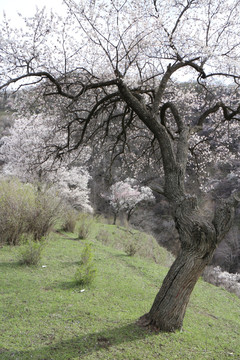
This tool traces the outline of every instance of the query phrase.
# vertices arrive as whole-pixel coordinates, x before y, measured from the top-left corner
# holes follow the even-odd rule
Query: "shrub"
[[[48,233],[56,220],[58,216],[60,201],[52,191],[50,190],[39,192],[37,188],[31,184],[24,184],[16,179],[0,179],[0,244],[18,245],[22,234],[30,233],[34,235],[34,240],[39,240]]]
[[[34,240],[34,234],[27,234],[29,235],[24,235],[21,237],[21,241],[22,245],[19,248],[18,255],[20,264],[31,265],[37,265],[41,259],[42,253],[44,246],[44,240],[46,239],[41,239],[41,241],[38,241]]]
[[[96,274],[96,270],[93,263],[93,256],[91,244],[90,245],[89,243],[85,245],[83,250],[81,256],[80,264],[76,271],[75,276],[75,281],[77,285],[89,285],[92,283],[95,278]]]
[[[127,243],[125,247],[125,251],[128,256],[134,256],[137,252],[137,247],[136,243],[135,243],[132,241],[131,241]]]
[[[92,223],[92,218],[87,214],[81,214],[79,217],[79,223],[78,221],[76,232],[77,230],[77,235],[78,239],[87,239],[89,235],[91,229]]]
[[[75,229],[77,221],[77,212],[73,209],[64,207],[63,210],[64,212],[63,219],[61,227],[61,230],[68,232],[72,232],[73,233]]]
[[[28,185],[24,185],[17,180],[1,180],[0,183],[0,243],[6,243],[12,245],[16,245],[19,241],[19,239],[22,233],[27,232],[26,214],[28,214],[34,197],[33,192],[32,186]]]
[[[108,219],[104,217],[104,215],[97,214],[96,216],[95,214],[95,221],[98,223],[104,224],[108,224]]]
[[[111,238],[110,234],[107,230],[101,229],[96,236],[96,239],[102,243],[102,244],[107,245],[111,243]]]
[[[39,240],[50,232],[57,219],[60,215],[60,207],[61,201],[52,190],[51,188],[41,192],[38,192],[35,188],[35,196],[33,205],[30,212],[26,218],[28,225],[28,232],[33,233],[35,240]]]

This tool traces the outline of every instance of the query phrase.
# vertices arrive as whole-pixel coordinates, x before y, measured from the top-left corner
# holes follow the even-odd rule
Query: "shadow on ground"
[[[15,359],[22,360],[27,360],[31,359],[38,360],[70,360],[74,358],[80,359],[87,355],[101,350],[102,349],[109,349],[113,346],[122,345],[125,343],[131,342],[148,337],[154,334],[138,327],[135,323],[131,323],[121,327],[111,328],[100,332],[85,334],[81,336],[39,347],[34,350],[18,351],[2,349],[0,347],[0,359],[5,360]],[[124,353],[124,345],[122,350]]]
[[[16,268],[16,269],[20,267],[23,267],[22,264],[21,265],[19,261],[15,261],[14,259],[14,261],[10,260],[9,262],[0,262],[0,269],[7,269],[12,268],[10,269]]]

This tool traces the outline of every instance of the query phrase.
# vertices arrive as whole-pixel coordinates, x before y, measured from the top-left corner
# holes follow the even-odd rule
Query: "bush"
[[[69,232],[73,233],[75,229],[77,221],[77,212],[73,209],[64,207],[63,210],[64,212],[63,219],[61,227],[61,230],[68,232]]]
[[[37,188],[31,184],[24,184],[16,179],[0,179],[0,244],[18,245],[22,234],[30,233],[33,234],[35,240],[39,240],[48,233],[56,220],[58,216],[60,201],[50,189],[40,193]]]
[[[1,180],[0,183],[0,243],[4,244],[5,243],[12,245],[16,245],[19,241],[21,234],[27,231],[27,224],[25,220],[26,215],[31,207],[31,203],[33,200],[33,191],[32,186],[24,185],[17,180]]]
[[[95,278],[96,274],[96,270],[93,263],[93,256],[91,244],[86,244],[82,252],[81,257],[80,264],[76,271],[75,276],[75,281],[77,285],[89,285],[92,283]]]
[[[81,214],[79,217],[79,223],[78,221],[76,232],[77,230],[77,235],[78,239],[87,239],[89,235],[91,229],[92,223],[93,222],[91,217],[87,214]]]
[[[21,240],[22,244],[19,249],[18,254],[20,264],[31,265],[37,265],[40,261],[42,254],[42,253],[44,246],[44,240],[46,239],[41,239],[41,241],[38,241],[34,240],[34,234],[22,235]]]
[[[126,244],[125,249],[126,254],[129,256],[134,256],[137,252],[137,247],[136,243],[135,243],[132,241],[130,241],[130,242]]]
[[[96,239],[101,242],[101,243],[105,245],[109,245],[111,242],[111,238],[110,233],[106,230],[101,229],[101,231],[100,229],[96,236]]]
[[[39,240],[43,237],[47,235],[52,229],[56,221],[60,215],[60,207],[61,201],[52,190],[53,189],[48,189],[42,192],[38,192],[35,188],[35,194],[34,202],[31,210],[26,218],[28,225],[28,232],[33,233],[35,240]]]

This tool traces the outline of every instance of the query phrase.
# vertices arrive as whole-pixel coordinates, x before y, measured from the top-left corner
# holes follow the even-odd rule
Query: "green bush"
[[[34,202],[32,207],[26,219],[28,225],[27,232],[33,233],[35,240],[39,240],[46,235],[51,231],[56,221],[60,215],[60,210],[61,200],[56,196],[55,192],[50,189],[40,192],[35,189],[35,194]]]
[[[128,256],[134,256],[136,254],[138,249],[137,248],[136,242],[135,244],[133,241],[131,241],[125,245],[125,251]]]
[[[19,242],[19,238],[21,234],[27,231],[27,225],[25,219],[28,212],[31,207],[31,204],[33,200],[33,191],[32,187],[28,185],[24,185],[17,180],[1,180],[0,183],[0,243],[6,243],[11,245],[15,245]]]
[[[56,220],[59,213],[60,201],[50,189],[40,192],[37,187],[31,184],[24,184],[16,179],[0,179],[0,244],[18,245],[22,234],[30,233],[34,235],[34,240],[39,240],[48,233]]]
[[[61,230],[68,232],[72,232],[73,233],[75,229],[77,221],[77,212],[73,209],[68,207],[64,207],[63,209],[64,213],[62,222],[61,226]]]
[[[77,285],[89,285],[92,283],[96,276],[96,270],[93,263],[93,256],[91,244],[87,244],[86,243],[82,252],[81,257],[80,264],[76,271],[75,276],[75,281]]]
[[[21,244],[18,251],[19,262],[20,264],[31,265],[37,265],[40,261],[45,243],[45,239],[41,239],[41,241],[36,241],[34,238],[34,234],[25,234],[27,235],[22,235],[21,240]]]
[[[82,214],[79,216],[79,220],[77,224],[76,229],[78,239],[87,239],[89,235],[93,221],[91,217],[87,214]]]

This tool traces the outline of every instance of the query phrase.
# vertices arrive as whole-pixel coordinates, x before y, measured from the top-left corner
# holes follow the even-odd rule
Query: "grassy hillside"
[[[135,325],[136,319],[148,311],[167,271],[166,263],[170,258],[163,249],[156,261],[136,255],[133,257],[127,256],[124,247],[125,238],[133,235],[133,241],[137,243],[137,233],[106,225],[99,225],[101,229],[94,227],[89,240],[76,241],[73,234],[55,234],[48,243],[40,266],[33,267],[20,266],[17,261],[17,248],[3,247],[0,251],[0,360],[7,360],[41,360],[110,359],[114,360],[121,359],[127,360],[176,359],[182,360],[191,359],[240,359],[240,299],[233,295],[200,280],[192,295],[185,319],[183,331],[172,334],[150,332]],[[91,241],[97,270],[97,277],[91,287],[83,289],[76,286],[73,279],[85,241]],[[150,245],[145,238],[146,250]],[[143,248],[144,238],[140,236]]]

